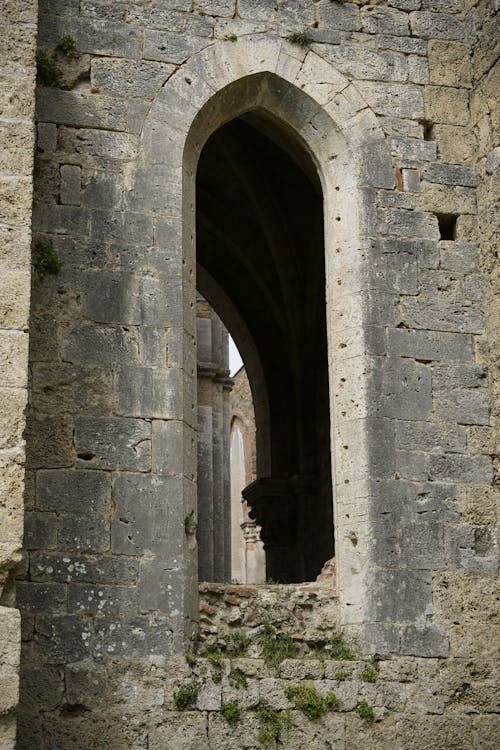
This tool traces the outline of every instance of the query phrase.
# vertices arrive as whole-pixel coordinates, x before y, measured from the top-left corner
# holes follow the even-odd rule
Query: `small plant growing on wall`
[[[59,39],[56,46],[56,51],[69,58],[73,58],[77,56],[77,49],[76,42],[70,34],[66,34]]]
[[[229,676],[229,680],[232,686],[236,688],[246,688],[248,684],[248,681],[245,673],[238,668],[236,668],[230,672]]]
[[[288,687],[286,691],[286,696],[294,705],[299,710],[308,718],[312,720],[318,719],[329,710],[334,710],[338,708],[341,703],[333,692],[329,692],[326,696],[321,695],[317,689],[311,684],[307,683],[301,685]]]
[[[63,75],[61,70],[57,64],[57,57],[55,54],[49,55],[43,50],[39,50],[36,55],[37,73],[37,81],[41,84],[50,87],[56,87],[60,85]]]
[[[287,39],[290,43],[295,44],[301,46],[305,46],[312,41],[305,30],[300,32],[295,32],[290,34]]]
[[[34,242],[32,258],[35,278],[37,282],[41,283],[47,274],[56,275],[60,272],[61,263],[51,241],[46,241],[39,239]]]
[[[60,38],[51,54],[43,50],[38,50],[36,57],[37,67],[37,79],[40,84],[50,87],[59,87],[63,85],[63,72],[59,66],[60,58],[73,59],[78,57],[77,47],[74,39],[69,33]]]
[[[368,683],[376,683],[378,675],[376,669],[373,667],[369,667],[361,673],[360,678],[364,681]]]
[[[361,700],[357,705],[354,710],[362,718],[369,722],[372,722],[374,718],[373,708],[364,700]]]
[[[222,703],[221,708],[221,713],[228,723],[232,725],[236,724],[239,720],[241,716],[241,709],[238,701],[232,701],[227,703]]]
[[[194,705],[196,702],[200,688],[198,684],[194,682],[187,683],[180,687],[178,691],[174,693],[174,703],[179,710],[184,710]]]
[[[280,739],[282,731],[288,727],[291,722],[289,710],[280,710],[274,709],[266,700],[262,700],[252,709],[259,720],[261,725],[258,735],[258,740],[263,746],[268,746]]]
[[[298,647],[296,643],[289,634],[277,632],[271,623],[265,623],[263,631],[260,640],[260,655],[268,665],[277,669],[283,660],[288,658],[292,658],[298,654]]]
[[[326,658],[345,661],[352,661],[356,659],[356,655],[354,653],[345,642],[340,634],[337,634],[324,646],[324,654]]]

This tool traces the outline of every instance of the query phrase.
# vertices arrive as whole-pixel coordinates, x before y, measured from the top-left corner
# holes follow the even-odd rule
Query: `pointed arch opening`
[[[243,498],[260,528],[266,554],[266,577],[283,583],[314,580],[333,553],[333,528],[325,290],[325,267],[323,201],[322,186],[313,160],[292,130],[258,106],[225,123],[208,138],[199,157],[196,175],[196,245],[198,284],[235,339],[245,361],[256,408],[257,478],[243,489]],[[198,467],[199,571],[213,571],[217,580],[230,566],[230,560],[218,564],[207,559],[217,551],[232,549],[226,538],[233,525],[226,517],[223,529],[209,508],[230,507],[226,499],[216,497],[215,486],[207,493],[209,468],[203,459]]]

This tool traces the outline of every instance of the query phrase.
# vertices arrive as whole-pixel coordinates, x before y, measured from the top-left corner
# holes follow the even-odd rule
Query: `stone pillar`
[[[246,520],[241,524],[241,528],[244,540],[245,570],[245,577],[244,582],[253,584],[265,582],[265,556],[264,547],[260,537],[260,529],[254,521]]]
[[[230,494],[229,463],[229,392],[233,383],[228,378],[228,334],[222,323],[205,300],[199,294],[197,303],[198,375],[198,536],[199,580],[222,581],[230,578]]]
[[[308,500],[316,491],[316,483],[314,477],[307,475],[297,475],[292,477],[268,477],[258,479],[243,490],[242,495],[250,507],[250,518],[255,520],[261,527],[261,536],[266,554],[266,573],[269,579],[287,583],[305,580],[304,549],[303,528],[304,530],[303,514],[307,511]]]
[[[222,415],[223,429],[222,428],[223,442],[223,453],[224,457],[223,470],[224,523],[224,553],[225,565],[224,576],[225,580],[231,580],[232,577],[231,572],[232,527],[231,518],[232,504],[231,481],[230,447],[231,439],[231,414],[230,395],[232,388],[233,381],[226,378],[223,382]]]

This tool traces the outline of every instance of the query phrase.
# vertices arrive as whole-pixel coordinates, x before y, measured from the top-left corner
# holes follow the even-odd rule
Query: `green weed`
[[[369,722],[373,721],[374,717],[373,709],[365,700],[361,700],[357,705],[354,710],[359,716]]]
[[[200,687],[197,683],[191,682],[193,683],[187,683],[181,687],[178,691],[174,693],[174,703],[179,710],[184,710],[189,707],[195,705],[200,688]]]
[[[233,701],[226,703],[222,703],[221,708],[221,713],[228,723],[232,725],[237,723],[241,716],[241,709],[239,705],[238,701]]]

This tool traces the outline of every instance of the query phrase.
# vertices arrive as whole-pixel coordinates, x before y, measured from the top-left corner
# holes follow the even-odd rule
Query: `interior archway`
[[[257,479],[243,493],[260,527],[266,550],[267,576],[282,582],[313,580],[325,562],[333,553],[332,487],[330,465],[328,385],[322,188],[310,156],[292,133],[258,110],[236,118],[219,128],[207,141],[199,158],[197,174],[197,262],[200,277],[213,280],[211,304],[218,311],[217,289],[227,298],[249,335],[261,368],[262,381],[251,386],[265,391],[266,410],[257,424]],[[232,334],[231,320],[223,320]]]

